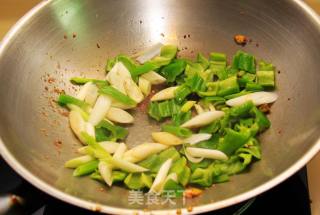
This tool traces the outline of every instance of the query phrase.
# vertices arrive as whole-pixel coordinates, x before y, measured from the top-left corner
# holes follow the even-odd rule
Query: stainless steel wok
[[[148,213],[176,213],[178,208],[182,208],[182,213],[187,213],[187,207],[193,213],[208,211],[224,207],[246,200],[267,190],[281,182],[305,165],[320,149],[320,19],[301,1],[277,0],[246,0],[238,1],[226,0],[222,1],[216,0],[104,0],[44,1],[22,18],[6,36],[0,49],[0,151],[5,160],[21,175],[40,189],[62,200],[84,208],[115,214]],[[133,53],[157,42],[174,43],[184,50],[179,54],[186,57],[192,57],[198,52],[208,53],[212,51],[225,52],[229,57],[240,48],[233,42],[233,36],[239,33],[247,35],[253,40],[244,49],[258,57],[273,62],[279,71],[277,75],[277,91],[280,97],[273,106],[271,115],[272,127],[261,136],[263,155],[263,159],[255,163],[248,172],[232,177],[230,182],[216,185],[206,190],[202,196],[184,202],[176,199],[176,204],[156,205],[132,205],[128,203],[128,190],[119,187],[105,188],[105,192],[100,192],[102,185],[87,178],[73,178],[71,171],[63,168],[64,161],[76,156],[75,151],[80,145],[70,130],[62,109],[58,108],[52,100],[56,99],[60,90],[64,89],[68,93],[75,93],[68,81],[70,77],[83,74],[92,77],[103,77],[106,58],[119,53]],[[130,135],[127,142],[130,146],[147,140],[151,130],[158,128],[143,113],[136,111],[137,122],[130,129]]]

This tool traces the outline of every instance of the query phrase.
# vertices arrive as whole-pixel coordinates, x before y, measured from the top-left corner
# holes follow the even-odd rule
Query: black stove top
[[[36,188],[16,174],[0,157],[0,210],[0,214],[20,215],[24,214],[41,215],[72,214],[82,215],[83,214],[97,214],[92,212],[70,205],[50,196]],[[274,215],[281,214],[306,215],[310,215],[310,203],[307,182],[307,175],[306,168],[303,169],[276,187],[248,201],[226,208],[206,214],[217,215]],[[4,213],[4,209],[1,208],[6,202],[10,202],[14,205]]]

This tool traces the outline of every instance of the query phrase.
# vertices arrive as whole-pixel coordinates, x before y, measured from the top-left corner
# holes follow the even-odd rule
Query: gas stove
[[[81,214],[96,214],[96,213],[68,204],[50,196],[36,188],[13,171],[0,157],[0,171],[1,175],[0,180],[0,214],[25,215],[23,214],[42,215],[71,214],[83,215]],[[305,167],[303,169],[279,185],[268,191],[254,198],[236,205],[205,214],[218,215],[240,215],[289,214],[310,215],[310,204],[307,180],[307,172]]]

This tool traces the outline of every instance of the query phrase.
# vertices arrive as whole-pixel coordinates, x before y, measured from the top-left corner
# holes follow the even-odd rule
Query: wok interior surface
[[[43,7],[26,20],[15,32],[7,42],[0,56],[0,133],[4,146],[10,152],[2,155],[8,159],[8,154],[33,175],[50,186],[84,200],[97,203],[107,212],[112,212],[110,207],[132,209],[173,209],[191,206],[197,211],[196,206],[211,204],[210,209],[214,209],[235,203],[240,200],[230,199],[265,184],[302,159],[308,151],[315,147],[319,137],[320,101],[320,69],[320,32],[319,23],[295,2],[287,0],[250,0],[240,1],[184,0],[180,1],[160,0],[117,0],[100,0],[68,1],[60,0],[46,2]],[[72,170],[64,169],[63,165],[65,161],[78,155],[75,150],[81,146],[71,131],[63,110],[53,103],[61,89],[72,95],[76,90],[69,82],[70,77],[81,76],[103,78],[106,59],[120,53],[131,54],[158,42],[177,44],[182,50],[178,55],[194,58],[199,51],[207,55],[213,51],[226,53],[230,58],[239,48],[251,53],[258,58],[274,63],[279,71],[276,76],[278,100],[272,107],[270,118],[273,126],[261,136],[263,159],[253,164],[248,172],[232,177],[230,182],[219,184],[207,189],[202,195],[183,204],[182,200],[175,200],[176,204],[141,205],[128,203],[128,190],[115,185],[110,189],[86,177],[80,178],[72,178]],[[135,124],[128,129],[130,133],[126,142],[130,147],[148,140],[151,132],[160,127],[147,118],[146,113],[136,110],[135,115]],[[249,36],[253,41],[244,47],[237,46],[233,40],[233,36],[240,33]],[[80,205],[88,208],[90,204]],[[105,191],[99,192],[101,186]]]

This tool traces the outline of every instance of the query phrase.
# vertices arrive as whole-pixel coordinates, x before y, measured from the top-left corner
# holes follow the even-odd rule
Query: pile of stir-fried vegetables
[[[228,65],[226,55],[221,53],[211,53],[208,59],[199,53],[195,61],[175,57],[178,50],[176,46],[157,44],[133,59],[124,55],[119,55],[107,61],[106,70],[107,74],[105,80],[101,80],[75,77],[70,80],[73,84],[83,85],[75,97],[63,94],[58,99],[59,104],[70,109],[69,119],[71,127],[74,133],[85,146],[77,150],[82,156],[70,160],[65,163],[65,167],[74,169],[73,176],[80,176],[87,175],[110,186],[117,181],[131,189],[141,189],[159,194],[168,189],[177,191],[181,191],[188,185],[196,185],[204,187],[208,187],[215,183],[228,181],[230,176],[242,171],[255,160],[261,159],[260,142],[256,139],[257,135],[270,127],[270,122],[258,106],[274,102],[277,98],[277,94],[267,91],[275,89],[275,69],[273,65],[260,60],[257,67],[255,57],[242,51],[238,51],[233,58],[231,65]],[[145,143],[129,149],[124,142],[129,130],[119,125],[134,123],[134,118],[127,109],[133,109],[150,94],[152,85],[167,84],[165,88],[152,96],[148,108],[148,113],[151,118],[160,122],[166,119],[170,119],[169,123],[161,124],[161,132],[149,132],[155,142]]]

